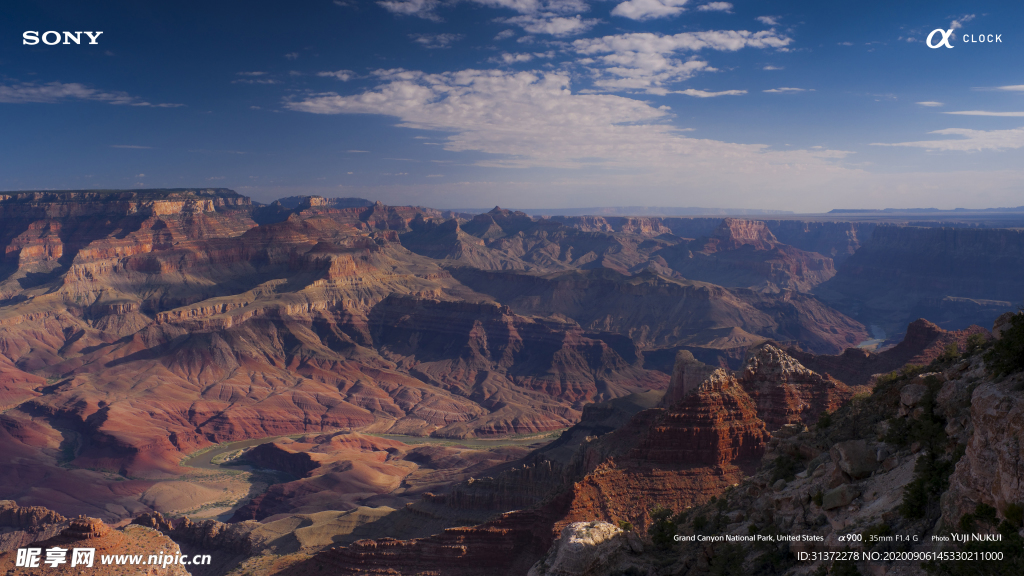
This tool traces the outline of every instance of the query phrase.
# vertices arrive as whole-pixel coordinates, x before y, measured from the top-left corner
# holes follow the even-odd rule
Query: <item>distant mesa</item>
[[[361,198],[349,197],[327,198],[316,196],[290,196],[276,200],[282,207],[290,210],[297,208],[302,205],[317,206],[326,206],[334,208],[349,208],[373,206],[375,202]]]

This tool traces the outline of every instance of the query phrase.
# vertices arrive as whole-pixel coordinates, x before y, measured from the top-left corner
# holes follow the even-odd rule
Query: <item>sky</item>
[[[441,208],[651,206],[771,209],[818,213],[835,208],[982,208],[1024,205],[1024,4],[1010,0],[983,2],[924,1],[478,0],[125,1],[11,0],[0,5],[0,190],[189,187],[228,187],[264,203],[290,194],[352,197]]]

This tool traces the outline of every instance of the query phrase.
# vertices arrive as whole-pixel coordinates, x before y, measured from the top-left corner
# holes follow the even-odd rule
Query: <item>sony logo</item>
[[[23,34],[23,45],[37,45],[41,39],[43,43],[50,46],[58,44],[63,40],[63,44],[67,45],[72,43],[81,44],[81,35],[84,33],[90,41],[87,43],[93,45],[98,44],[97,39],[104,32],[80,31],[72,32],[64,31],[63,33],[56,31],[49,31],[43,32],[41,37],[39,31],[25,31]]]

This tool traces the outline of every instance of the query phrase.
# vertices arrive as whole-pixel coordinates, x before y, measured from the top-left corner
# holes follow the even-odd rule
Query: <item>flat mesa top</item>
[[[241,198],[240,194],[232,190],[224,188],[159,188],[153,189],[118,190],[114,189],[68,190],[34,190],[0,191],[0,202],[31,202],[121,200],[155,200],[193,196],[227,198]]]

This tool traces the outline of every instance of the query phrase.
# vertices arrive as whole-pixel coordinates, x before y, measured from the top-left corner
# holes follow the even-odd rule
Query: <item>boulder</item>
[[[928,389],[924,384],[916,383],[912,383],[903,387],[900,393],[900,400],[901,404],[909,408],[917,405],[924,397],[927,393]]]
[[[581,576],[607,572],[614,568],[621,567],[631,553],[641,552],[642,548],[639,538],[633,531],[626,532],[607,522],[576,522],[564,527],[559,538],[554,544],[545,559],[538,562],[530,569],[528,576]]]
[[[1011,322],[1016,313],[1013,312],[1005,312],[996,319],[993,326],[992,333],[995,339],[1000,339],[1003,332],[1011,326]]]
[[[871,475],[879,467],[875,452],[869,448],[864,440],[851,440],[838,443],[833,446],[830,452],[833,460],[841,470],[854,479],[862,479]]]
[[[822,500],[822,509],[829,510],[842,507],[848,505],[859,495],[859,491],[854,487],[849,484],[844,484],[824,493]]]

